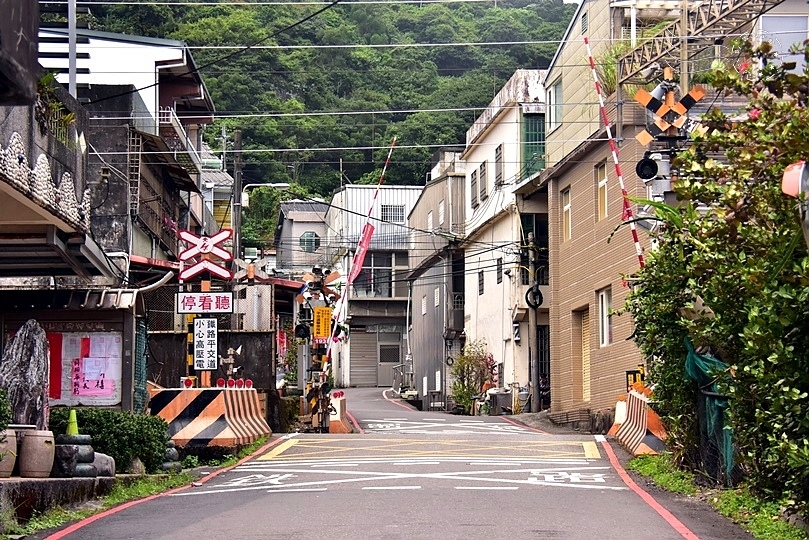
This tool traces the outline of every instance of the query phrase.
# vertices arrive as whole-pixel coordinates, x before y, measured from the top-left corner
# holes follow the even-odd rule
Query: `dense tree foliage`
[[[384,162],[391,139],[399,138],[394,163],[386,175],[386,184],[422,184],[437,146],[463,144],[467,128],[517,68],[546,68],[569,21],[573,8],[560,0],[512,1],[487,3],[371,4],[251,5],[106,5],[92,6],[91,27],[116,32],[183,40],[190,46],[215,103],[219,120],[205,135],[214,149],[221,148],[220,128],[243,130],[244,179],[254,182],[298,182],[312,193],[327,196],[340,184],[341,174],[353,181],[373,177]]]
[[[700,454],[697,401],[701,389],[686,376],[686,337],[724,362],[728,368],[709,374],[720,393],[727,396],[727,422],[733,438],[737,463],[756,488],[776,499],[804,505],[809,498],[809,257],[800,225],[802,203],[782,194],[781,183],[785,167],[809,156],[809,75],[788,71],[789,65],[776,63],[766,43],[757,48],[740,43],[740,62],[734,65],[716,65],[711,84],[748,102],[743,115],[714,110],[701,120],[708,129],[672,162],[678,175],[673,187],[681,202],[679,206],[656,205],[662,225],[657,235],[658,248],[650,252],[646,266],[640,271],[627,305],[636,323],[635,340],[649,361],[655,386],[655,399],[671,430],[670,443],[685,464],[694,465],[706,456]],[[707,308],[694,310],[702,300]]]

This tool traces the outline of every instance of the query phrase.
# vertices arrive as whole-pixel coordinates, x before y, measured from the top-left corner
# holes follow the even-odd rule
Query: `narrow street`
[[[150,538],[327,538],[442,539],[537,538],[582,539],[732,539],[751,538],[701,503],[657,493],[654,498],[630,481],[619,461],[626,459],[621,449],[599,437],[575,433],[551,433],[516,422],[510,417],[465,417],[415,410],[380,389],[347,389],[350,415],[363,432],[346,435],[299,433],[275,435],[268,445],[230,469],[215,472],[198,484],[133,504],[39,538],[99,539]]]

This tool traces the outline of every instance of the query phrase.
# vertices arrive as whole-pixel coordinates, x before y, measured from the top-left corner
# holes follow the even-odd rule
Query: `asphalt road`
[[[659,492],[649,493],[621,467],[626,455],[603,437],[538,428],[518,422],[512,417],[464,417],[435,412],[418,412],[397,399],[389,399],[383,389],[346,389],[348,410],[360,433],[345,435],[299,433],[276,436],[265,447],[232,468],[217,471],[193,485],[98,515],[41,538],[96,539],[210,539],[383,539],[387,540],[502,539],[623,539],[642,540],[709,539],[724,540],[752,538],[699,501]]]

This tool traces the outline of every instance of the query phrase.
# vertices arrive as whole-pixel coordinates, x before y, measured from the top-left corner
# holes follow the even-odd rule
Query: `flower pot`
[[[25,433],[20,446],[19,459],[19,469],[21,477],[44,478],[49,477],[53,466],[55,451],[54,436],[52,431],[48,430],[33,430]]]
[[[11,476],[16,461],[17,447],[17,443],[16,432],[12,429],[8,429],[0,433],[6,439],[0,442],[0,478],[7,478]]]

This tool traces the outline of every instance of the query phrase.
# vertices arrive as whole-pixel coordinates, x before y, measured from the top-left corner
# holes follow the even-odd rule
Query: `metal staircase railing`
[[[680,48],[683,38],[687,38],[689,46],[689,58],[712,45],[723,36],[737,33],[743,28],[774,7],[780,4],[785,0],[707,0],[689,6],[687,10],[686,29],[682,29],[682,21],[678,20],[664,28],[660,33],[644,42],[620,59],[618,63],[618,82],[624,83],[637,75],[644,68],[656,61],[676,69],[680,62]]]

